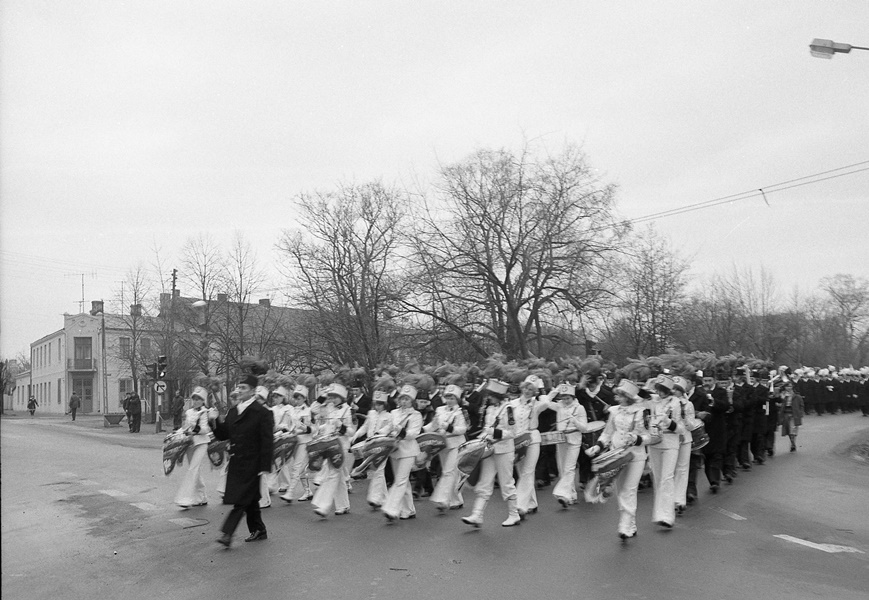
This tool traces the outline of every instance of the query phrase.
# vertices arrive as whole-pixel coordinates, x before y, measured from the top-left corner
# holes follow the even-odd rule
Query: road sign
[[[165,381],[158,381],[154,383],[154,389],[158,395],[163,395],[167,389],[167,385]]]

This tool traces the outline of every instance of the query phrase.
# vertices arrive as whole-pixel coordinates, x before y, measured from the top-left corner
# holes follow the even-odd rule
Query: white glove
[[[585,454],[590,457],[593,457],[600,452],[600,447],[596,445],[594,445],[585,450]]]
[[[208,413],[207,418],[210,420],[218,419],[217,418],[219,415],[219,411],[215,408],[213,407],[208,409]]]

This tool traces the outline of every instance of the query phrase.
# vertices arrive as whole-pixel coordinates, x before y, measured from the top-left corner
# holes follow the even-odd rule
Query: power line
[[[620,224],[636,224],[670,216],[674,216],[720,205],[758,197],[764,197],[764,193],[773,193],[858,173],[869,170],[869,161],[862,161],[853,164],[793,179],[763,187],[680,207],[621,221]],[[611,225],[588,230],[592,232],[610,229]],[[847,169],[854,169],[848,172],[822,177],[821,176],[842,171]],[[863,166],[858,169],[853,168]]]

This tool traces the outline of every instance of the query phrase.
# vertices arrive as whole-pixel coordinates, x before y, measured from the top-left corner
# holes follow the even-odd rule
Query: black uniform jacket
[[[217,421],[212,425],[216,439],[230,441],[230,455],[225,492],[223,499],[223,504],[247,505],[260,498],[259,472],[270,472],[272,465],[273,428],[274,426],[273,411],[254,400],[239,416],[237,407],[232,407],[223,422]]]

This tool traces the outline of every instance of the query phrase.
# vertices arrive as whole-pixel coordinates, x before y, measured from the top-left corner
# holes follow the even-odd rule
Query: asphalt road
[[[229,551],[214,543],[227,510],[213,491],[218,474],[209,472],[210,505],[182,512],[171,504],[180,475],[163,476],[160,452],[162,437],[143,424],[143,434],[127,434],[126,427],[104,430],[96,418],[84,417],[74,424],[56,417],[32,418],[27,415],[0,418],[2,459],[2,592],[5,599],[194,598],[415,598],[629,598],[672,599],[787,598],[866,599],[869,583],[869,464],[851,456],[850,446],[869,439],[869,420],[856,415],[809,417],[800,434],[798,453],[787,453],[787,439],[779,439],[779,455],[740,477],[714,497],[701,485],[701,498],[670,532],[651,524],[651,491],[640,493],[638,537],[623,544],[616,536],[617,508],[614,500],[602,505],[581,504],[562,511],[547,489],[539,491],[541,510],[516,528],[501,528],[507,510],[498,496],[490,503],[483,528],[476,530],[461,523],[459,510],[440,517],[428,501],[417,501],[418,519],[391,524],[364,503],[365,482],[358,482],[351,497],[351,515],[318,520],[308,503],[287,505],[276,498],[264,514],[270,539],[249,545],[240,541],[246,533],[243,522]],[[466,506],[472,503],[472,491],[465,490]]]

